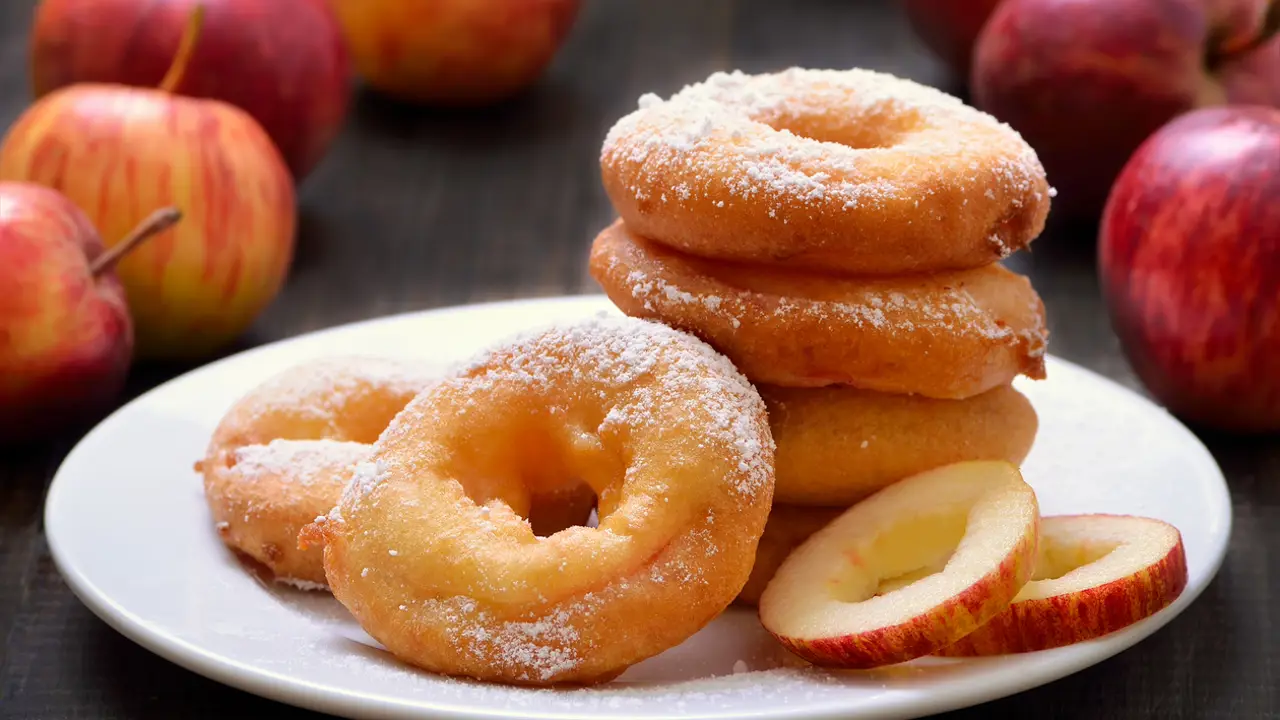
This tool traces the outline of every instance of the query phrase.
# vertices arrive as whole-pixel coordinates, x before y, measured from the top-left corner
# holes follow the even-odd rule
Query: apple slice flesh
[[[1162,521],[1143,517],[1095,514],[1044,517],[1041,523],[1040,551],[1032,581],[1022,588],[1010,607],[983,626],[937,654],[948,656],[976,656],[1029,652],[1063,646],[1106,635],[1129,626],[1163,609],[1180,595],[1188,581],[1184,544],[1178,529]]]
[[[765,628],[793,653],[816,665],[847,668],[867,668],[899,663],[930,654],[973,631],[1004,610],[1031,576],[1037,552],[1039,509],[1035,493],[1014,465],[1004,461],[975,461],[949,465],[904,479],[850,508],[792,552],[765,589],[759,604],[760,619]]]

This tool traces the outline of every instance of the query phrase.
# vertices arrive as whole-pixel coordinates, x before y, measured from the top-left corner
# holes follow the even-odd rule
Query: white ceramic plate
[[[1052,357],[1047,382],[1019,382],[1042,417],[1039,438],[1023,469],[1046,514],[1091,512],[1138,513],[1175,523],[1184,535],[1191,582],[1179,600],[1155,617],[1104,639],[1041,653],[983,660],[927,659],[872,672],[831,673],[795,667],[746,610],[731,610],[682,645],[640,664],[608,686],[570,690],[515,689],[447,679],[409,669],[378,648],[328,595],[294,590],[258,581],[216,539],[193,464],[222,414],[235,397],[270,375],[308,357],[345,352],[352,345],[364,352],[426,359],[442,370],[491,342],[548,321],[570,321],[614,309],[601,297],[575,297],[474,306],[392,317],[328,330],[256,349],[204,367],[148,392],[104,421],[74,449],[56,475],[47,499],[46,528],[53,557],[70,586],[88,607],[123,634],[169,660],[226,684],[281,701],[341,716],[360,718],[595,718],[630,717],[911,718],[983,702],[1061,678],[1126,649],[1166,624],[1200,594],[1222,562],[1230,531],[1231,509],[1224,477],[1200,441],[1162,410],[1114,383]]]

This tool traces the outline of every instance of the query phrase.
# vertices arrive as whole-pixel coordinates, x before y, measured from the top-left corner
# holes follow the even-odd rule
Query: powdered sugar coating
[[[264,445],[250,445],[237,448],[232,452],[238,477],[245,480],[257,480],[265,478],[309,485],[319,480],[328,481],[333,478],[324,474],[326,469],[348,469],[367,459],[373,450],[368,444],[324,439],[316,440],[301,440],[275,439]]]
[[[1011,127],[939,90],[873,70],[815,70],[793,68],[777,73],[757,75],[721,71],[664,99],[649,93],[606,133],[600,156],[604,185],[622,218],[642,235],[702,256],[876,274],[967,268],[999,260],[1030,242],[1042,229],[1051,193],[1036,152]]]
[[[619,602],[640,584],[634,579],[622,579],[522,618],[500,619],[473,598],[456,597],[441,601],[429,601],[434,611],[449,623],[453,644],[457,651],[470,654],[479,660],[499,664],[520,680],[528,682],[546,682],[580,667],[590,654],[599,650],[599,645],[578,630],[582,618],[605,611],[608,606]],[[698,566],[678,554],[665,553],[641,573],[641,577],[660,583],[668,582],[688,588],[705,587],[709,582]],[[702,533],[693,543],[696,553],[708,557],[715,555],[716,549],[708,534]]]
[[[687,86],[666,101],[649,92],[640,98],[637,110],[620,119],[606,134],[601,157],[606,162],[616,155],[657,168],[685,161],[695,151],[714,151],[721,142],[740,149],[742,154],[700,154],[698,162],[719,161],[727,167],[706,166],[707,175],[731,175],[728,185],[734,195],[746,200],[759,196],[784,209],[779,200],[804,203],[834,196],[845,209],[877,204],[904,192],[892,177],[860,178],[865,157],[886,151],[882,147],[863,148],[799,135],[785,127],[807,118],[828,116],[841,111],[869,120],[913,114],[921,125],[951,125],[957,137],[964,124],[1005,131],[1014,139],[1019,137],[1011,127],[939,90],[884,73],[864,69],[822,70],[791,68],[775,74],[749,75],[739,71],[713,73],[706,81]],[[985,168],[972,159],[970,181],[979,188],[983,169],[992,171],[1010,184],[1033,193],[1044,173],[1034,152],[1027,146]],[[950,156],[956,152],[956,137],[926,135],[892,149],[924,165],[933,157]],[[685,184],[677,199],[697,191],[704,183]]]
[[[352,506],[357,503],[390,476],[389,469],[383,464],[375,460],[368,459],[355,466],[352,476],[345,488],[340,505],[334,508],[330,516],[334,519],[341,519],[340,509],[342,505]]]
[[[975,395],[1023,374],[1043,378],[1043,357],[1047,339],[1042,303],[1027,279],[998,266],[920,276],[851,279],[715,262],[679,253],[630,232],[618,221],[598,235],[591,252],[590,271],[614,303],[627,315],[658,320],[702,337],[735,362],[755,382],[788,386],[850,385],[870,390],[956,399]]]
[[[728,359],[700,339],[660,323],[628,317],[603,317],[566,325],[554,325],[525,332],[481,352],[454,368],[450,374],[456,377],[484,373],[484,381],[467,381],[476,402],[482,402],[486,390],[494,383],[523,383],[534,387],[565,382],[569,371],[553,348],[576,347],[579,361],[573,372],[588,366],[594,382],[605,389],[620,389],[655,371],[660,362],[674,367],[677,372],[667,372],[665,385],[651,392],[638,392],[633,403],[611,407],[601,426],[653,422],[658,404],[693,394],[701,398],[697,411],[709,415],[708,438],[733,449],[739,456],[743,474],[734,487],[745,496],[753,496],[772,481],[772,438],[765,433],[763,439],[756,423],[763,405],[755,388]],[[372,491],[388,474],[388,469],[365,466],[356,470],[356,479],[349,488],[353,502]],[[415,422],[412,408],[392,421],[386,435],[395,436],[403,432],[402,426]]]
[[[328,423],[331,427],[338,424],[336,417],[353,395],[367,393],[371,387],[389,395],[411,397],[436,379],[435,375],[418,364],[384,357],[353,355],[338,355],[317,359],[278,374],[255,388],[252,394],[259,413],[267,413],[286,408],[299,417]]]

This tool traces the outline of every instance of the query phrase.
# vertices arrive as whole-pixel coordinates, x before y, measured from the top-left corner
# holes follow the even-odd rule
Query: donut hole
[[[582,483],[568,489],[553,493],[531,496],[528,512],[524,516],[535,536],[540,537],[548,537],[573,527],[596,527],[598,522],[596,509],[598,501],[596,494],[589,485]]]
[[[793,114],[785,116],[758,118],[758,121],[778,131],[785,131],[802,138],[829,143],[834,143],[861,150],[890,148],[903,144],[906,135],[916,131],[922,126],[923,120],[918,113],[895,110],[891,113],[881,109],[858,115],[831,111]]]
[[[510,512],[527,523],[535,537],[548,537],[573,527],[596,527],[599,502],[596,487],[608,487],[594,479],[611,474],[616,463],[603,448],[598,435],[582,429],[585,423],[564,422],[551,413],[547,416],[527,416],[510,425],[496,422],[491,426],[475,425],[467,442],[459,444],[445,466],[447,474],[459,482],[468,498],[479,506]]]

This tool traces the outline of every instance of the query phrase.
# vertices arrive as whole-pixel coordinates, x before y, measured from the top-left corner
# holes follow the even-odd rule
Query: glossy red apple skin
[[[1280,109],[1253,106],[1200,109],[1174,119],[1142,145],[1120,175],[1103,214],[1099,243],[1099,276],[1115,329],[1134,369],[1152,395],[1174,413],[1197,424],[1229,431],[1280,432]]]
[[[944,62],[955,76],[967,82],[969,77],[973,49],[980,31],[1000,0],[903,0],[902,5],[909,23],[920,40],[940,59]]]
[[[198,0],[205,7],[204,26],[187,71],[175,91],[184,95],[221,100],[242,108],[263,127],[284,156],[296,182],[308,176],[328,152],[348,114],[353,71],[341,29],[326,0]],[[38,98],[73,83],[114,83],[156,88],[173,61],[197,0],[43,0],[37,9],[31,40],[32,84]]]
[[[112,271],[93,277],[89,263],[104,251],[104,244],[86,215],[66,197],[53,190],[31,184],[0,182],[0,445],[11,446],[36,439],[103,410],[121,392],[132,359],[133,329],[123,287]]]
[[[1269,32],[1266,0],[1007,0],[999,5],[978,37],[970,81],[974,104],[1010,124],[1036,149],[1057,192],[1056,209],[1065,215],[1095,220],[1120,169],[1143,140],[1173,117],[1192,109],[1229,103],[1280,106],[1280,40],[1265,40]],[[1207,58],[1220,58],[1210,67]]]

